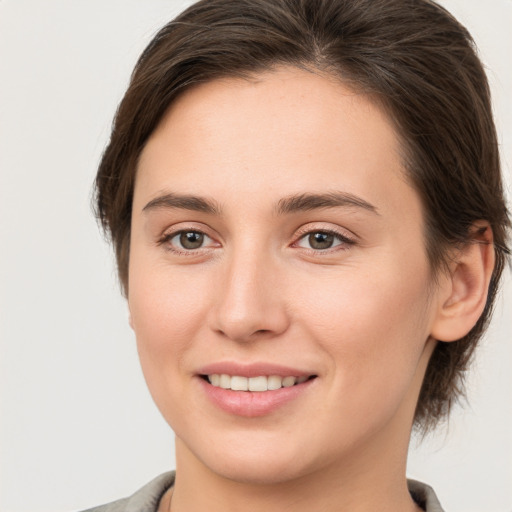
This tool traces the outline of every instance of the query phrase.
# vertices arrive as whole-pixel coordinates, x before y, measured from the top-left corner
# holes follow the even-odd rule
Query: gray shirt
[[[158,508],[159,502],[165,492],[174,484],[175,472],[169,472],[161,475],[147,484],[131,496],[108,504],[90,509],[83,512],[156,512]],[[444,512],[432,488],[420,482],[412,480],[408,480],[408,487],[412,497],[426,512]]]

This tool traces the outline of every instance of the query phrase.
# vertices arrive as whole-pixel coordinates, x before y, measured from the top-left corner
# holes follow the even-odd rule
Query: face
[[[186,92],[172,106],[141,154],[134,195],[129,275],[129,306],[143,370],[153,398],[177,436],[178,456],[226,477],[248,481],[277,482],[365,459],[361,454],[383,454],[391,446],[406,450],[416,399],[431,349],[429,335],[437,311],[425,249],[421,205],[417,195],[404,178],[396,132],[384,113],[366,98],[325,77],[304,71],[285,68],[247,80],[227,79],[204,84]]]

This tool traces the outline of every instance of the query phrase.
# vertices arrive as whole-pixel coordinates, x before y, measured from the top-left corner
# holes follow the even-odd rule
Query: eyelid
[[[290,245],[297,247],[300,241],[304,239],[305,237],[314,233],[326,233],[335,236],[341,243],[333,247],[325,249],[302,248],[318,254],[322,253],[326,253],[338,250],[345,250],[349,246],[355,245],[357,242],[357,237],[349,231],[345,229],[336,227],[314,224],[308,224],[302,227],[294,234],[294,242]]]
[[[184,255],[192,256],[205,251],[222,246],[209,231],[212,231],[205,226],[199,226],[186,223],[181,223],[165,229],[155,243],[159,246],[165,246],[166,250],[179,255],[183,254]],[[170,241],[175,237],[182,233],[185,233],[190,232],[200,233],[210,240],[210,243],[206,246],[202,246],[196,249],[182,249],[171,245]]]

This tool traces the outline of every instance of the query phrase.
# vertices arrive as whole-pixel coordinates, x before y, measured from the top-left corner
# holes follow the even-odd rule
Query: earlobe
[[[472,235],[470,241],[454,255],[453,264],[440,293],[438,311],[432,327],[431,335],[437,340],[448,342],[457,340],[465,336],[476,323],[484,310],[487,299],[489,285],[494,267],[495,257],[492,229],[486,221],[478,221],[472,225]]]

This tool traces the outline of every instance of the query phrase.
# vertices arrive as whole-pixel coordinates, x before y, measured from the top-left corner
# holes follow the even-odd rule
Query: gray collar
[[[419,481],[408,479],[408,488],[411,495],[416,502],[421,507],[427,512],[444,512],[434,491],[431,487]]]
[[[164,473],[147,484],[131,496],[127,498],[105,505],[84,511],[85,512],[156,512],[161,498],[166,491],[174,484],[175,478],[175,471]],[[412,497],[426,512],[444,512],[437,498],[433,489],[427,485],[414,480],[408,480],[408,487]]]

